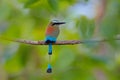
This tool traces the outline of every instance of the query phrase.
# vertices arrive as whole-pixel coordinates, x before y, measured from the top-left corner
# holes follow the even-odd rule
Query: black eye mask
[[[60,22],[56,23],[51,24],[53,25],[56,25],[65,24],[65,22]]]

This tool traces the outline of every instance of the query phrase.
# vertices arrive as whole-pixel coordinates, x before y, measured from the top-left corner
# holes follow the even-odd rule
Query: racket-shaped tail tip
[[[48,64],[47,74],[48,73],[52,73],[52,69],[50,64]]]
[[[47,73],[52,73],[52,69],[50,68],[48,68],[47,71]]]

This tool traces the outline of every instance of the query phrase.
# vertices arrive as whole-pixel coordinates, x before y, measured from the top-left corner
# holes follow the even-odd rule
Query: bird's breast
[[[48,27],[46,31],[46,36],[50,35],[49,36],[57,37],[59,34],[59,28],[57,27]]]

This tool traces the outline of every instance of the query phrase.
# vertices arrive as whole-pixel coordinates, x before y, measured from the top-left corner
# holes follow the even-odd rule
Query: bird
[[[46,29],[45,36],[46,34],[45,43],[48,44],[49,48],[48,46],[48,55],[50,55],[48,56],[52,55],[52,44],[55,43],[60,32],[59,26],[62,24],[64,24],[66,23],[58,20],[54,20],[50,21],[50,22],[47,27]],[[49,63],[48,66],[47,73],[51,73],[52,71],[51,65]],[[49,61],[50,61],[50,57],[49,56]]]

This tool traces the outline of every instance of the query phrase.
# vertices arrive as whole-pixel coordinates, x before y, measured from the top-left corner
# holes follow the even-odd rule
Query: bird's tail
[[[49,43],[49,47],[48,50],[49,48],[48,52],[49,58],[49,62],[48,66],[47,73],[52,73],[52,68],[50,63],[51,59],[50,56],[51,58],[52,52],[52,43]]]
[[[49,49],[48,54],[51,55],[52,55],[52,43],[49,44]]]
[[[48,64],[47,74],[48,73],[52,73],[52,68],[50,64]]]

